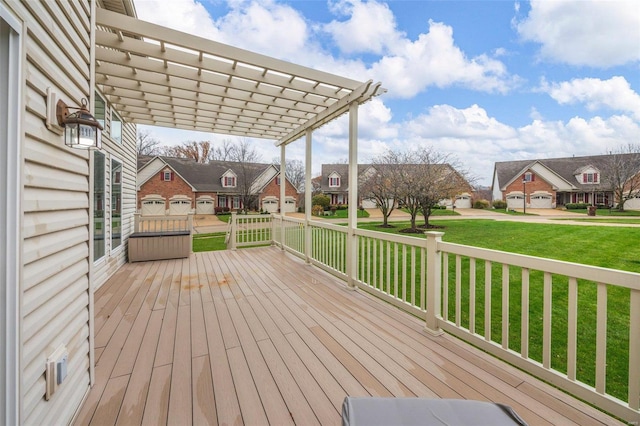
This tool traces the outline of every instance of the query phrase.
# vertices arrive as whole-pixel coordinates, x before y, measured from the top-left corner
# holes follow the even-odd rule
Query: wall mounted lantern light
[[[56,115],[59,126],[64,127],[64,137],[66,145],[73,148],[84,149],[101,149],[102,145],[101,140],[101,132],[103,129],[102,125],[97,121],[87,108],[87,101],[83,98],[81,102],[81,108],[68,107],[61,99],[56,103]],[[70,113],[69,109],[76,109],[76,112]]]

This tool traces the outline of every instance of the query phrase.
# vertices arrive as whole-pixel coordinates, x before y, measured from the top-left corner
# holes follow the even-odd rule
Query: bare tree
[[[614,196],[614,200],[617,204],[617,209],[624,212],[624,205],[626,201],[634,197],[640,190],[640,144],[629,144],[618,147],[615,151],[612,151],[606,163],[602,176],[606,183],[613,192]]]
[[[363,199],[371,199],[375,201],[377,207],[383,215],[383,223],[380,227],[392,227],[388,222],[388,218],[396,207],[398,193],[396,183],[394,180],[393,168],[395,164],[390,162],[397,160],[396,156],[388,153],[373,158],[371,167],[363,172],[363,176],[359,176],[359,193]]]
[[[216,146],[211,152],[210,160],[223,161],[230,161],[232,156],[233,151],[235,148],[235,144],[230,140],[227,139],[223,140],[221,145]]]
[[[151,132],[147,130],[138,130],[136,143],[137,151],[137,155],[161,155],[161,150],[160,141],[152,137]]]
[[[163,155],[175,157],[192,159],[198,163],[209,163],[212,151],[211,143],[208,141],[185,141],[181,145],[173,146],[167,146],[163,147]]]
[[[416,218],[418,213],[422,213],[425,221],[423,227],[429,228],[429,218],[433,208],[443,200],[452,198],[457,194],[465,190],[470,190],[470,186],[465,177],[465,173],[456,170],[450,163],[457,163],[449,155],[438,152],[431,148],[418,148],[402,152],[390,152],[388,162],[397,166],[390,168],[390,176],[392,184],[396,187],[398,199],[402,201],[403,206],[407,209],[411,217],[411,227],[405,232],[421,232],[416,225]]]
[[[257,152],[249,143],[247,139],[243,139],[237,144],[236,144],[230,154],[230,160],[236,163],[234,170],[238,172],[238,187],[242,201],[244,211],[246,213],[251,205],[254,195],[254,190],[253,186],[256,179],[264,169],[264,164],[257,164],[263,160]]]
[[[305,168],[304,164],[301,160],[293,159],[291,160],[286,160],[285,175],[288,181],[295,187],[297,191],[303,191],[305,182]],[[273,157],[273,164],[279,167],[280,165],[280,157]]]

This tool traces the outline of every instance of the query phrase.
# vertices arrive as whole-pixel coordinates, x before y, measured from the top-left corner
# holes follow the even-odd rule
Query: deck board
[[[603,413],[448,335],[433,337],[424,332],[424,322],[362,292],[349,290],[342,281],[276,248],[264,248],[193,254],[187,259],[127,264],[96,292],[96,380],[74,424],[126,425],[243,424],[340,424],[341,404],[345,396],[411,396],[484,400],[509,404],[530,424],[574,424],[587,425],[620,424]]]

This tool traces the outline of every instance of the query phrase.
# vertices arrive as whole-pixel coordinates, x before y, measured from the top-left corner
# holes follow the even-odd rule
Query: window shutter
[[[583,183],[587,183],[587,175],[585,172],[583,175]]]
[[[593,179],[594,183],[597,183],[598,179],[598,173],[594,173],[593,175]]]
[[[164,172],[162,172],[159,174],[161,181],[164,181]]]
[[[173,181],[174,179],[174,173],[172,172],[170,172],[170,180]]]
[[[529,175],[531,176],[531,181],[532,183],[535,179],[535,175],[533,174]]]

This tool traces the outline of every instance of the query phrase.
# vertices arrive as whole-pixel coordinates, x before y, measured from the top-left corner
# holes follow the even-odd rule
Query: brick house
[[[587,203],[591,205],[599,205],[610,206],[615,204],[613,189],[608,181],[607,172],[611,156],[607,155],[499,162],[495,163],[492,185],[492,200],[502,200],[507,202],[508,208],[523,208],[524,202],[528,208],[554,208],[571,203]],[[626,208],[640,208],[640,202],[638,207],[630,200],[629,205],[625,204]]]
[[[280,184],[279,169],[276,165],[257,163],[243,164],[234,162],[212,161],[205,164],[198,163],[190,159],[158,156],[154,157],[139,156],[138,165],[137,208],[144,215],[178,215],[194,212],[198,214],[213,214],[217,207],[236,209],[244,208],[242,200],[243,188],[248,184],[248,192],[255,198],[249,208],[275,212],[279,209]],[[287,211],[296,211],[297,191],[287,179],[285,190]],[[245,184],[244,179],[251,180]]]
[[[348,204],[348,195],[349,189],[348,185],[349,177],[349,168],[348,164],[323,164],[322,169],[321,176],[317,178],[320,186],[320,191],[330,197],[332,205]],[[472,204],[472,189],[469,185],[468,191],[456,195],[454,199],[442,200],[441,204],[449,206],[455,205],[456,208],[471,208]],[[369,177],[376,173],[376,169],[370,164],[358,164],[358,174],[360,182],[364,182]],[[360,197],[358,196],[358,204],[365,208],[377,208],[375,200]]]

